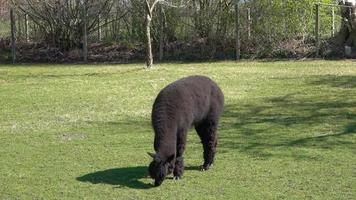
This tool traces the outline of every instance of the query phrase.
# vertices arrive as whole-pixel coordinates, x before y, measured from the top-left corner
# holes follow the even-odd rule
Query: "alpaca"
[[[208,170],[211,165],[214,161],[214,157],[216,152],[217,140],[217,130],[219,118],[223,112],[224,100],[224,96],[218,85],[209,78],[204,76],[190,76],[178,80],[170,84],[160,91],[153,105],[152,112],[152,125],[155,133],[154,142],[154,146],[155,154],[149,153],[153,160],[149,166],[149,174],[155,181],[155,186],[161,185],[163,181],[168,174],[173,173],[175,179],[180,179],[184,170],[183,153],[185,149],[187,134],[188,130],[194,126],[201,140],[203,147],[204,162],[201,167],[201,171]]]

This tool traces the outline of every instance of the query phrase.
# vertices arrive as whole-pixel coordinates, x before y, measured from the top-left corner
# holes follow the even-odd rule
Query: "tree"
[[[41,31],[46,41],[53,46],[64,50],[68,50],[80,47],[82,39],[85,20],[87,23],[87,32],[90,33],[96,30],[98,22],[98,20],[106,20],[111,9],[113,2],[110,0],[50,0],[46,1],[30,0],[12,0],[14,5],[18,7],[20,11],[28,15],[31,20],[36,24]],[[99,18],[96,16],[102,16]]]
[[[154,9],[155,9],[156,5],[160,3],[161,4],[170,7],[180,8],[185,6],[182,5],[183,1],[180,2],[180,5],[175,5],[168,0],[145,0],[146,20],[146,49],[147,57],[146,64],[147,68],[152,68],[153,66],[153,59],[152,46],[151,31],[151,27]]]

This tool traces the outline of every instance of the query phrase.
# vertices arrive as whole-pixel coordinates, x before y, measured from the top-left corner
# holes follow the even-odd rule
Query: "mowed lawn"
[[[291,62],[230,62],[179,64],[161,64],[150,70],[144,69],[144,64],[116,65],[0,65],[0,199],[324,199],[356,199],[356,61],[313,61]],[[209,171],[201,172],[197,169],[202,162],[202,146],[194,130],[190,130],[185,157],[186,170],[182,180],[177,181],[169,177],[159,188],[152,187],[152,181],[147,175],[147,167],[151,159],[145,152],[153,151],[153,133],[150,123],[151,106],[158,92],[167,84],[182,77],[194,74],[208,75],[220,85],[225,95],[225,111],[219,127],[219,146],[214,166]]]

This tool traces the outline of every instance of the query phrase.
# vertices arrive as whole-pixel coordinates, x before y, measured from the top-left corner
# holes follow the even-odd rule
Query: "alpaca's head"
[[[157,186],[161,185],[165,178],[165,177],[171,173],[172,173],[174,166],[172,163],[172,162],[174,159],[175,155],[173,155],[165,159],[163,158],[158,154],[148,153],[153,159],[149,166],[149,174],[151,178],[155,180],[154,185]]]

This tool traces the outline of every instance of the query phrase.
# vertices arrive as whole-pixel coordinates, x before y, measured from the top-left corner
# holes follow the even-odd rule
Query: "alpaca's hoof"
[[[180,180],[182,178],[179,176],[174,176],[174,180]]]
[[[200,168],[201,171],[205,171],[209,170],[209,169],[211,165],[202,165]]]

